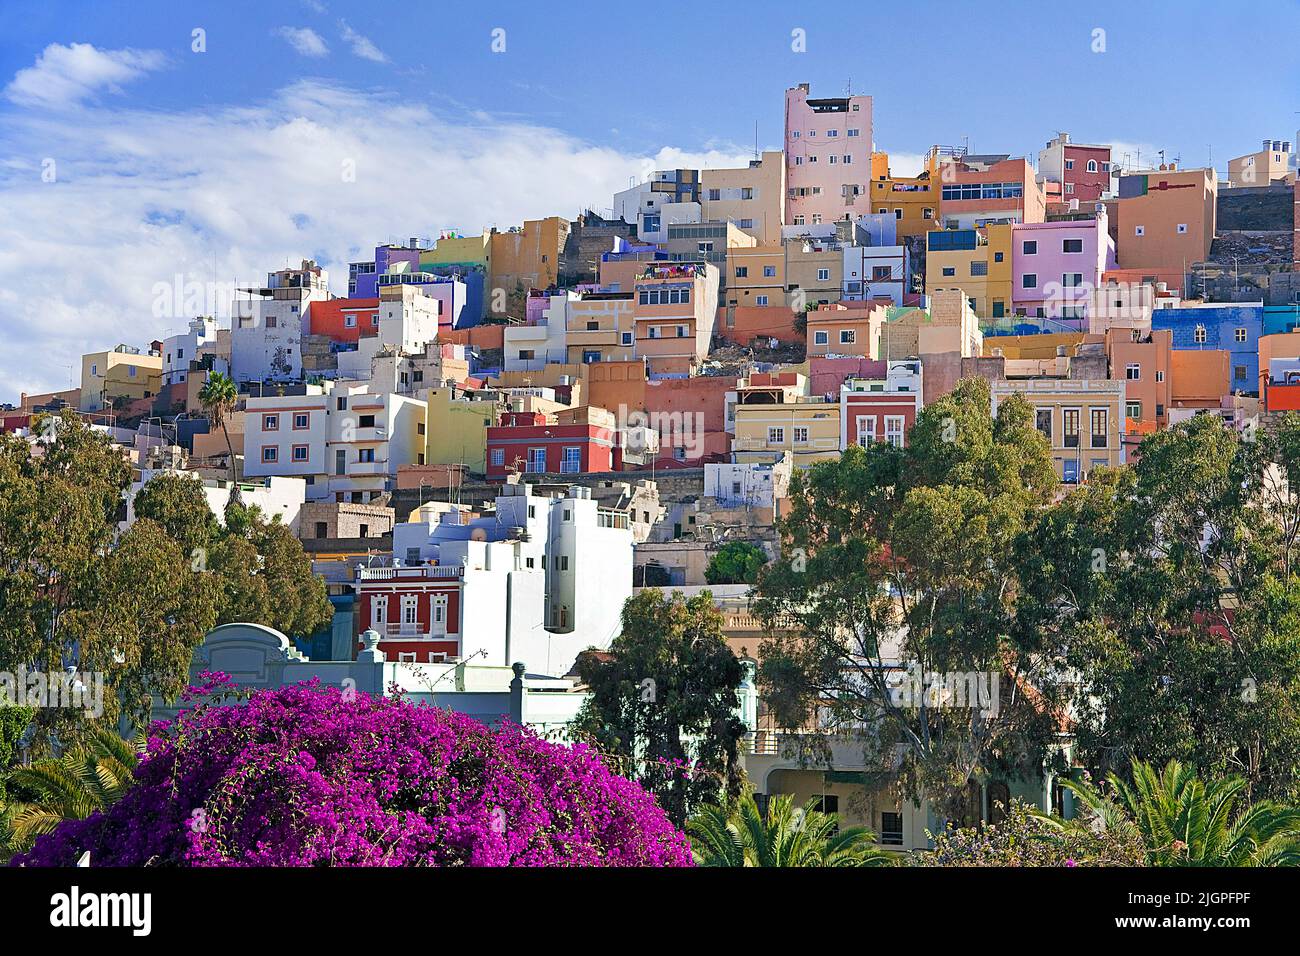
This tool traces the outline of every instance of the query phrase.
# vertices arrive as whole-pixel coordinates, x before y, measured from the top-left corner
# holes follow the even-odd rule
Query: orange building
[[[708,351],[716,317],[719,274],[716,266],[706,263],[648,262],[635,283],[634,318],[636,355],[646,359],[651,375],[688,375]]]
[[[1208,259],[1216,228],[1217,178],[1214,169],[1179,170],[1170,163],[1157,170],[1121,176],[1118,199],[1114,204],[1118,268],[1123,271],[1136,270],[1144,278],[1167,282],[1170,288],[1184,291],[1184,277],[1193,264]]]
[[[1231,393],[1230,353],[1225,350],[1203,350],[1178,349],[1171,352],[1171,407],[1178,409],[1219,409],[1223,397]]]
[[[1168,410],[1172,403],[1173,377],[1171,373],[1172,357],[1172,331],[1167,329],[1143,333],[1127,329],[1110,329],[1105,334],[1105,345],[1111,378],[1125,381],[1126,418],[1136,426],[1125,430],[1144,431],[1149,424],[1162,429],[1168,425]]]
[[[807,354],[808,358],[831,356],[854,356],[873,359],[880,357],[879,342],[882,328],[886,321],[887,311],[884,306],[870,303],[846,303],[840,302],[821,306],[807,313]]]
[[[341,343],[356,343],[361,336],[374,335],[378,333],[379,298],[337,298],[309,303],[309,328],[312,335],[326,335],[333,341]]]

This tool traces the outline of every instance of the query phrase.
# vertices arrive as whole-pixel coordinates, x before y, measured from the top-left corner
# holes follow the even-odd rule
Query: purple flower
[[[187,865],[192,866],[449,866],[690,866],[690,844],[643,787],[612,773],[587,746],[549,743],[525,728],[507,724],[494,730],[459,714],[398,699],[352,695],[313,682],[250,694],[243,705],[225,703],[231,689],[226,675],[203,675],[207,682],[189,695],[194,704],[169,725],[154,725],[133,786],[118,804],[84,820],[66,821],[12,863],[33,866],[69,865],[86,849],[97,866]]]

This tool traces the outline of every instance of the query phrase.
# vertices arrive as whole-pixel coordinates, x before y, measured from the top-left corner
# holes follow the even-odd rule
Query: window
[[[1063,446],[1067,448],[1079,448],[1080,409],[1062,409],[1063,441]]]
[[[848,128],[845,134],[849,137],[856,137],[860,136],[860,130],[856,128]]]
[[[277,318],[274,316],[267,316],[265,322],[265,326],[268,328],[273,328],[277,327]]]
[[[838,163],[838,156],[835,154],[830,154],[828,158],[828,163],[833,165]]]
[[[363,463],[373,463],[375,460],[375,448],[363,448],[358,450],[358,462]]]
[[[534,350],[528,349],[521,349],[519,352],[519,359],[522,361],[534,360]]]
[[[819,345],[824,345],[828,344],[828,331],[814,331],[814,344]]]
[[[536,473],[544,473],[546,470],[546,448],[529,448],[526,463],[526,471]]]
[[[1062,249],[1063,253],[1082,253],[1083,249],[1083,240],[1080,238],[1067,239],[1062,240]]]
[[[375,417],[372,413],[359,416],[358,427],[366,428],[375,427]]]
[[[268,414],[263,416],[262,426],[264,431],[278,431],[279,417],[277,414]]]
[[[1098,171],[1098,165],[1096,160],[1090,159],[1087,164],[1086,170],[1090,173],[1094,173]]]
[[[490,453],[490,463],[494,466],[499,467],[504,465],[504,449],[498,448],[493,448]]]
[[[1126,367],[1126,379],[1132,381],[1139,381],[1141,377],[1140,372],[1140,363],[1129,363]]]
[[[818,269],[817,277],[819,281],[828,281],[829,279],[830,273],[829,269],[823,269]]]
[[[581,472],[581,452],[582,450],[580,446],[568,446],[563,449],[561,465],[561,472],[566,473],[575,474]]]
[[[933,209],[929,207],[926,207],[922,209],[923,215],[923,219],[929,220],[933,218]]]
[[[388,599],[386,595],[380,595],[373,598],[371,607],[372,613],[371,619],[373,626],[380,627],[386,626],[387,618],[387,607]]]
[[[1002,263],[1004,260],[1004,252],[998,251],[994,253],[994,263]]]
[[[808,440],[808,428],[803,426],[797,426],[792,429],[793,442],[796,444],[807,444]]]
[[[768,444],[784,444],[784,427],[768,427]]]
[[[1165,374],[1163,370],[1157,370],[1155,374],[1155,381],[1158,383],[1163,383],[1165,378]]]
[[[1074,193],[1074,183],[1065,183],[1064,190],[1065,194],[1069,195]]]
[[[776,266],[769,266],[763,266],[763,276],[768,278],[777,276]]]
[[[1204,325],[1199,324],[1194,327],[1193,338],[1195,344],[1205,344],[1207,340],[1207,336],[1206,329]]]
[[[873,266],[872,277],[873,281],[887,281],[891,279],[891,266]]]
[[[1142,403],[1139,401],[1128,401],[1126,404],[1126,417],[1136,421],[1141,420],[1142,414],[1141,415]]]
[[[292,446],[292,461],[297,462],[307,462],[309,459],[309,446],[300,444]]]
[[[1145,229],[1143,225],[1136,225],[1135,228],[1135,237],[1143,237],[1145,234]]]
[[[1234,381],[1244,381],[1247,377],[1247,367],[1244,365],[1234,365]]]
[[[1052,436],[1052,410],[1049,408],[1039,408],[1035,410],[1035,426],[1040,432],[1050,443]]]
[[[840,344],[855,344],[856,335],[855,330],[849,329],[841,329],[839,333],[839,340]]]
[[[842,157],[842,162],[845,164],[851,164],[852,158],[850,154],[843,154]]]
[[[1186,234],[1188,230],[1187,224],[1178,224],[1176,228],[1177,234]]]
[[[263,446],[262,451],[262,461],[265,463],[274,463],[278,461],[278,446]]]
[[[735,271],[735,278],[747,278],[747,267],[736,267],[734,271]]]
[[[1072,170],[1074,167],[1074,161],[1071,159],[1067,159],[1065,162],[1065,170]]]
[[[1066,288],[1077,288],[1083,285],[1083,273],[1066,273],[1062,275],[1062,286]]]
[[[595,320],[590,320],[586,322],[586,331],[599,331],[599,321]]]
[[[895,812],[881,811],[880,840],[881,844],[887,846],[903,846],[903,821],[901,812]]]
[[[757,306],[767,306],[769,303],[769,297],[766,295],[757,295],[755,301]]]
[[[347,409],[347,397],[339,397],[336,402],[336,409],[341,411]]]
[[[1104,408],[1093,408],[1090,413],[1091,423],[1091,448],[1107,448],[1107,439],[1108,410]]]
[[[1234,340],[1239,343],[1243,343],[1247,341],[1247,329],[1243,327],[1239,327],[1234,330]]]
[[[987,276],[988,272],[988,263],[985,261],[972,261],[970,264],[970,273],[972,277],[983,276]]]
[[[297,430],[307,429],[309,426],[309,413],[303,412],[294,413],[293,420],[293,428]]]
[[[876,440],[876,416],[872,415],[868,416],[862,416],[857,419],[857,443],[861,446],[865,447]]]
[[[1036,289],[1038,285],[1037,275],[1034,273],[1025,273],[1022,277],[1022,289]]]
[[[1022,251],[1024,255],[1035,255],[1037,252],[1037,241],[1025,240],[1022,245]]]
[[[904,441],[904,416],[885,415],[885,438],[887,442],[899,448],[903,447]]]
[[[955,277],[955,267],[943,267],[942,272],[943,277]]]
[[[623,346],[631,346],[633,343],[633,332],[623,332],[621,335],[621,341]]]

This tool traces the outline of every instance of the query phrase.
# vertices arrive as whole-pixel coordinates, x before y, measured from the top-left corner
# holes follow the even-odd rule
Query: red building
[[[462,638],[461,617],[464,567],[425,565],[416,567],[364,568],[359,570],[356,585],[357,602],[355,617],[358,650],[362,646],[358,635],[369,629],[377,631],[381,638],[380,648],[389,660],[427,662],[461,657]]]
[[[923,405],[923,390],[920,361],[907,360],[899,362],[891,362],[885,378],[848,378],[841,387],[841,450],[853,444],[865,445],[871,441],[888,441],[900,447],[906,447],[907,437]]]
[[[368,336],[377,334],[379,300],[375,298],[339,298],[312,302],[309,307],[309,329],[311,334],[328,336],[332,341],[343,343],[356,343],[362,335]]]
[[[507,474],[515,472],[565,474],[615,471],[621,469],[621,455],[614,441],[615,435],[607,428],[588,423],[558,424],[544,413],[518,412],[504,414],[500,425],[487,428],[487,475],[489,479],[503,480]]]
[[[1046,179],[1061,184],[1060,201],[1067,203],[1074,198],[1081,204],[1095,202],[1111,188],[1111,147],[1107,145],[1091,145],[1072,142],[1068,133],[1060,133],[1039,153],[1039,174]]]

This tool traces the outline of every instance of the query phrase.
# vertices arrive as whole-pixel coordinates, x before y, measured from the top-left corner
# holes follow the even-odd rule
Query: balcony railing
[[[413,567],[392,567],[358,568],[357,579],[361,581],[370,581],[408,579],[458,579],[464,577],[464,567],[460,565],[422,565]]]
[[[426,639],[433,640],[446,638],[445,625],[438,625],[431,629],[425,625],[418,623],[387,623],[384,627],[384,637],[393,638]]]

